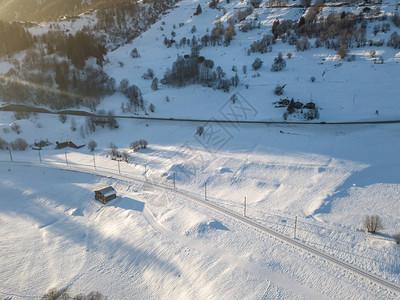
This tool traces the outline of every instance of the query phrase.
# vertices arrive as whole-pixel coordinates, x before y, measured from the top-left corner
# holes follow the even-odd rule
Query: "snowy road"
[[[270,229],[252,221],[247,218],[230,211],[220,206],[214,204],[192,195],[185,191],[180,190],[155,182],[150,182],[154,187],[168,191],[169,191],[198,203],[212,209],[248,226],[260,232],[265,233],[286,243],[308,252],[325,260],[326,261],[334,264],[363,277],[379,285],[384,288],[388,289],[400,294],[400,287],[388,281],[373,275],[339,259],[333,257],[306,245],[299,241],[288,237],[280,233]],[[126,175],[107,172],[103,172],[83,167],[56,165],[58,164],[24,162],[11,162],[1,161],[2,164],[26,166],[38,166],[80,172],[115,178],[115,179],[130,182],[138,182],[144,184],[150,184],[148,180]],[[164,232],[166,229],[156,222],[152,216],[150,211],[145,210],[145,216],[149,223],[157,230]]]

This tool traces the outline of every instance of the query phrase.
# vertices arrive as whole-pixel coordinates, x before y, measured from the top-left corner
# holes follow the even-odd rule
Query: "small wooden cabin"
[[[107,186],[96,190],[94,190],[95,195],[95,199],[105,204],[113,199],[117,198],[116,197],[116,192],[111,186]]]

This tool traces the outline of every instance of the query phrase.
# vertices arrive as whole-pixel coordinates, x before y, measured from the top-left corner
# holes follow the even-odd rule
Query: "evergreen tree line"
[[[76,68],[82,69],[85,65],[85,61],[90,57],[95,57],[98,65],[102,66],[104,60],[104,56],[107,52],[104,44],[86,29],[76,32],[75,36],[71,34],[66,34],[62,31],[56,30],[52,30],[37,39],[38,43],[46,47],[48,55],[55,54],[68,57]]]
[[[114,5],[110,4],[105,8],[98,10],[97,15],[98,20],[94,29],[103,31],[107,34],[106,38],[110,44],[117,46],[125,44],[138,36],[151,25],[154,24],[167,9],[172,7],[178,0],[165,0],[161,1],[157,0],[146,0],[141,3],[134,1],[116,1]]]
[[[238,86],[239,80],[237,73],[232,78],[226,78],[226,74],[219,65],[214,71],[214,62],[210,60],[198,55],[198,49],[192,49],[192,54],[184,57],[180,56],[177,59],[173,64],[171,69],[168,68],[163,77],[160,83],[172,86],[180,87],[192,84],[200,84],[222,90],[226,92],[229,92],[231,86]]]
[[[16,23],[11,23],[5,22],[0,20],[0,57],[6,55],[10,56],[17,52],[27,49],[33,45],[33,39],[29,32],[21,25]]]
[[[88,107],[94,110],[102,97],[113,94],[116,89],[115,79],[111,78],[99,68],[89,66],[85,67],[81,70],[70,65],[68,61],[58,59],[53,56],[41,56],[36,50],[29,50],[23,60],[22,66],[19,65],[18,61],[14,60],[14,67],[10,69],[6,75],[7,79],[3,78],[0,81],[0,98],[5,101],[11,103],[20,103],[47,106],[54,109],[62,109],[83,106]]]

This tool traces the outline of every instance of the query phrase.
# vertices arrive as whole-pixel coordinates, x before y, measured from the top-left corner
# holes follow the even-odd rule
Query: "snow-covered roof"
[[[116,191],[110,186],[106,186],[108,187],[104,187],[96,190],[93,192],[98,192],[102,194],[106,197],[116,194]]]

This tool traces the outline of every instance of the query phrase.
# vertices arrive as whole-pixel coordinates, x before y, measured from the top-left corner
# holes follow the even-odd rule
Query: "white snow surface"
[[[203,198],[207,181],[207,200],[240,214],[247,198],[247,218],[291,237],[297,216],[297,240],[396,284],[400,284],[400,248],[393,242],[393,235],[399,232],[400,189],[400,124],[362,125],[245,125],[181,123],[119,119],[119,130],[99,129],[90,135],[85,129],[86,118],[69,116],[63,125],[55,115],[36,114],[24,120],[15,120],[12,113],[0,112],[0,137],[10,142],[20,137],[30,143],[47,139],[53,144],[40,150],[41,161],[56,164],[77,166],[94,167],[103,172],[118,173],[118,163],[109,157],[108,144],[112,142],[130,153],[130,162],[120,162],[121,173],[149,179],[145,185],[99,176],[33,165],[24,165],[17,162],[39,162],[39,151],[11,152],[0,150],[0,296],[15,299],[40,298],[49,288],[68,288],[74,294],[98,291],[112,299],[393,299],[399,296],[343,269],[173,193],[154,188],[152,181],[172,186],[174,178],[179,189]],[[277,84],[287,84],[284,96],[305,102],[312,99],[320,109],[320,121],[399,120],[399,52],[389,47],[350,49],[356,61],[339,61],[334,50],[320,48],[297,53],[294,47],[277,41],[272,53],[246,55],[246,48],[269,31],[276,17],[299,18],[303,12],[299,9],[257,8],[263,26],[247,33],[237,32],[230,47],[209,47],[201,50],[201,55],[214,60],[229,76],[233,76],[232,65],[237,65],[241,82],[239,88],[226,93],[198,85],[175,89],[163,86],[157,91],[151,91],[150,82],[140,78],[151,67],[159,79],[177,57],[190,52],[189,48],[165,48],[162,35],[175,31],[177,42],[184,36],[191,38],[190,28],[196,24],[198,37],[210,30],[218,13],[224,22],[231,13],[244,4],[234,0],[227,7],[227,15],[209,8],[206,2],[184,0],[132,43],[109,53],[105,71],[119,81],[125,78],[142,89],[146,104],[154,103],[156,110],[151,116],[174,118],[224,119],[231,95],[238,92],[252,108],[249,114],[240,116],[245,120],[282,120],[283,109],[271,105],[280,98],[272,93]],[[379,214],[386,228],[376,235],[366,234],[361,224],[366,214]],[[93,190],[111,184],[119,196],[105,206],[94,200]],[[55,141],[72,141],[78,145],[87,143],[91,138],[98,143],[94,156],[86,148],[55,150]],[[270,72],[270,65],[279,51],[294,54],[283,72]],[[120,114],[120,104],[127,100],[119,93],[102,101],[100,108]],[[131,152],[129,143],[144,138],[150,143],[148,149]],[[257,56],[265,62],[258,78],[250,66]],[[368,54],[371,49],[386,59],[383,65],[374,64]],[[207,131],[201,137],[195,135],[198,125],[203,125]],[[192,16],[199,2],[204,10],[201,16]],[[129,55],[133,47],[139,50],[140,58],[132,59]],[[1,74],[12,66],[7,62],[0,62]],[[22,126],[20,135],[10,129],[13,123]],[[37,29],[38,35],[50,25],[43,24]],[[77,131],[71,131],[71,119],[76,121]],[[241,73],[242,65],[248,65],[248,75]],[[172,28],[182,21],[186,26]],[[367,31],[372,36],[372,22]],[[316,76],[316,82],[309,81],[311,76]]]
[[[132,153],[130,163],[120,162],[121,173],[148,179],[150,184],[126,183],[113,179],[39,167],[19,166],[22,161],[39,162],[38,151],[12,152],[13,162],[4,162],[10,160],[8,151],[0,151],[1,166],[0,185],[1,200],[0,227],[2,231],[0,252],[6,259],[1,261],[0,293],[19,299],[26,296],[39,296],[52,287],[69,287],[73,294],[97,290],[113,299],[137,298],[222,299],[241,299],[280,298],[285,299],[358,298],[389,299],[398,296],[351,273],[252,229],[233,220],[176,195],[153,187],[152,180],[172,186],[174,175],[178,189],[201,196],[207,179],[207,200],[240,214],[243,210],[243,197],[247,196],[247,215],[249,219],[293,237],[294,216],[298,216],[297,238],[304,243],[395,283],[399,283],[398,269],[399,249],[391,238],[398,230],[400,201],[398,173],[400,163],[397,155],[399,144],[399,125],[306,126],[278,126],[248,125],[239,127],[225,126],[233,136],[221,149],[205,148],[195,135],[197,124],[120,120],[120,130],[99,129],[90,137],[98,142],[95,159],[98,170],[118,173],[118,163],[109,159],[107,147],[111,140],[122,149],[129,147],[125,132],[130,132],[129,139],[134,140],[146,137],[150,144],[148,149]],[[19,135],[12,131],[3,135],[10,141],[20,136],[33,144],[33,137],[63,140],[72,139],[77,145],[87,140],[69,129],[70,116],[64,125],[54,115],[39,115],[23,121]],[[40,151],[42,162],[66,165],[65,152],[69,165],[93,167],[93,156],[87,149],[73,150],[54,150],[54,144]],[[365,214],[379,214],[386,227],[379,235],[365,234],[361,225]],[[93,190],[107,185],[114,186],[119,197],[104,206],[94,200]],[[13,120],[12,113],[2,113],[2,127]],[[82,117],[74,117],[78,126],[86,120]],[[49,131],[51,124],[58,130]]]

